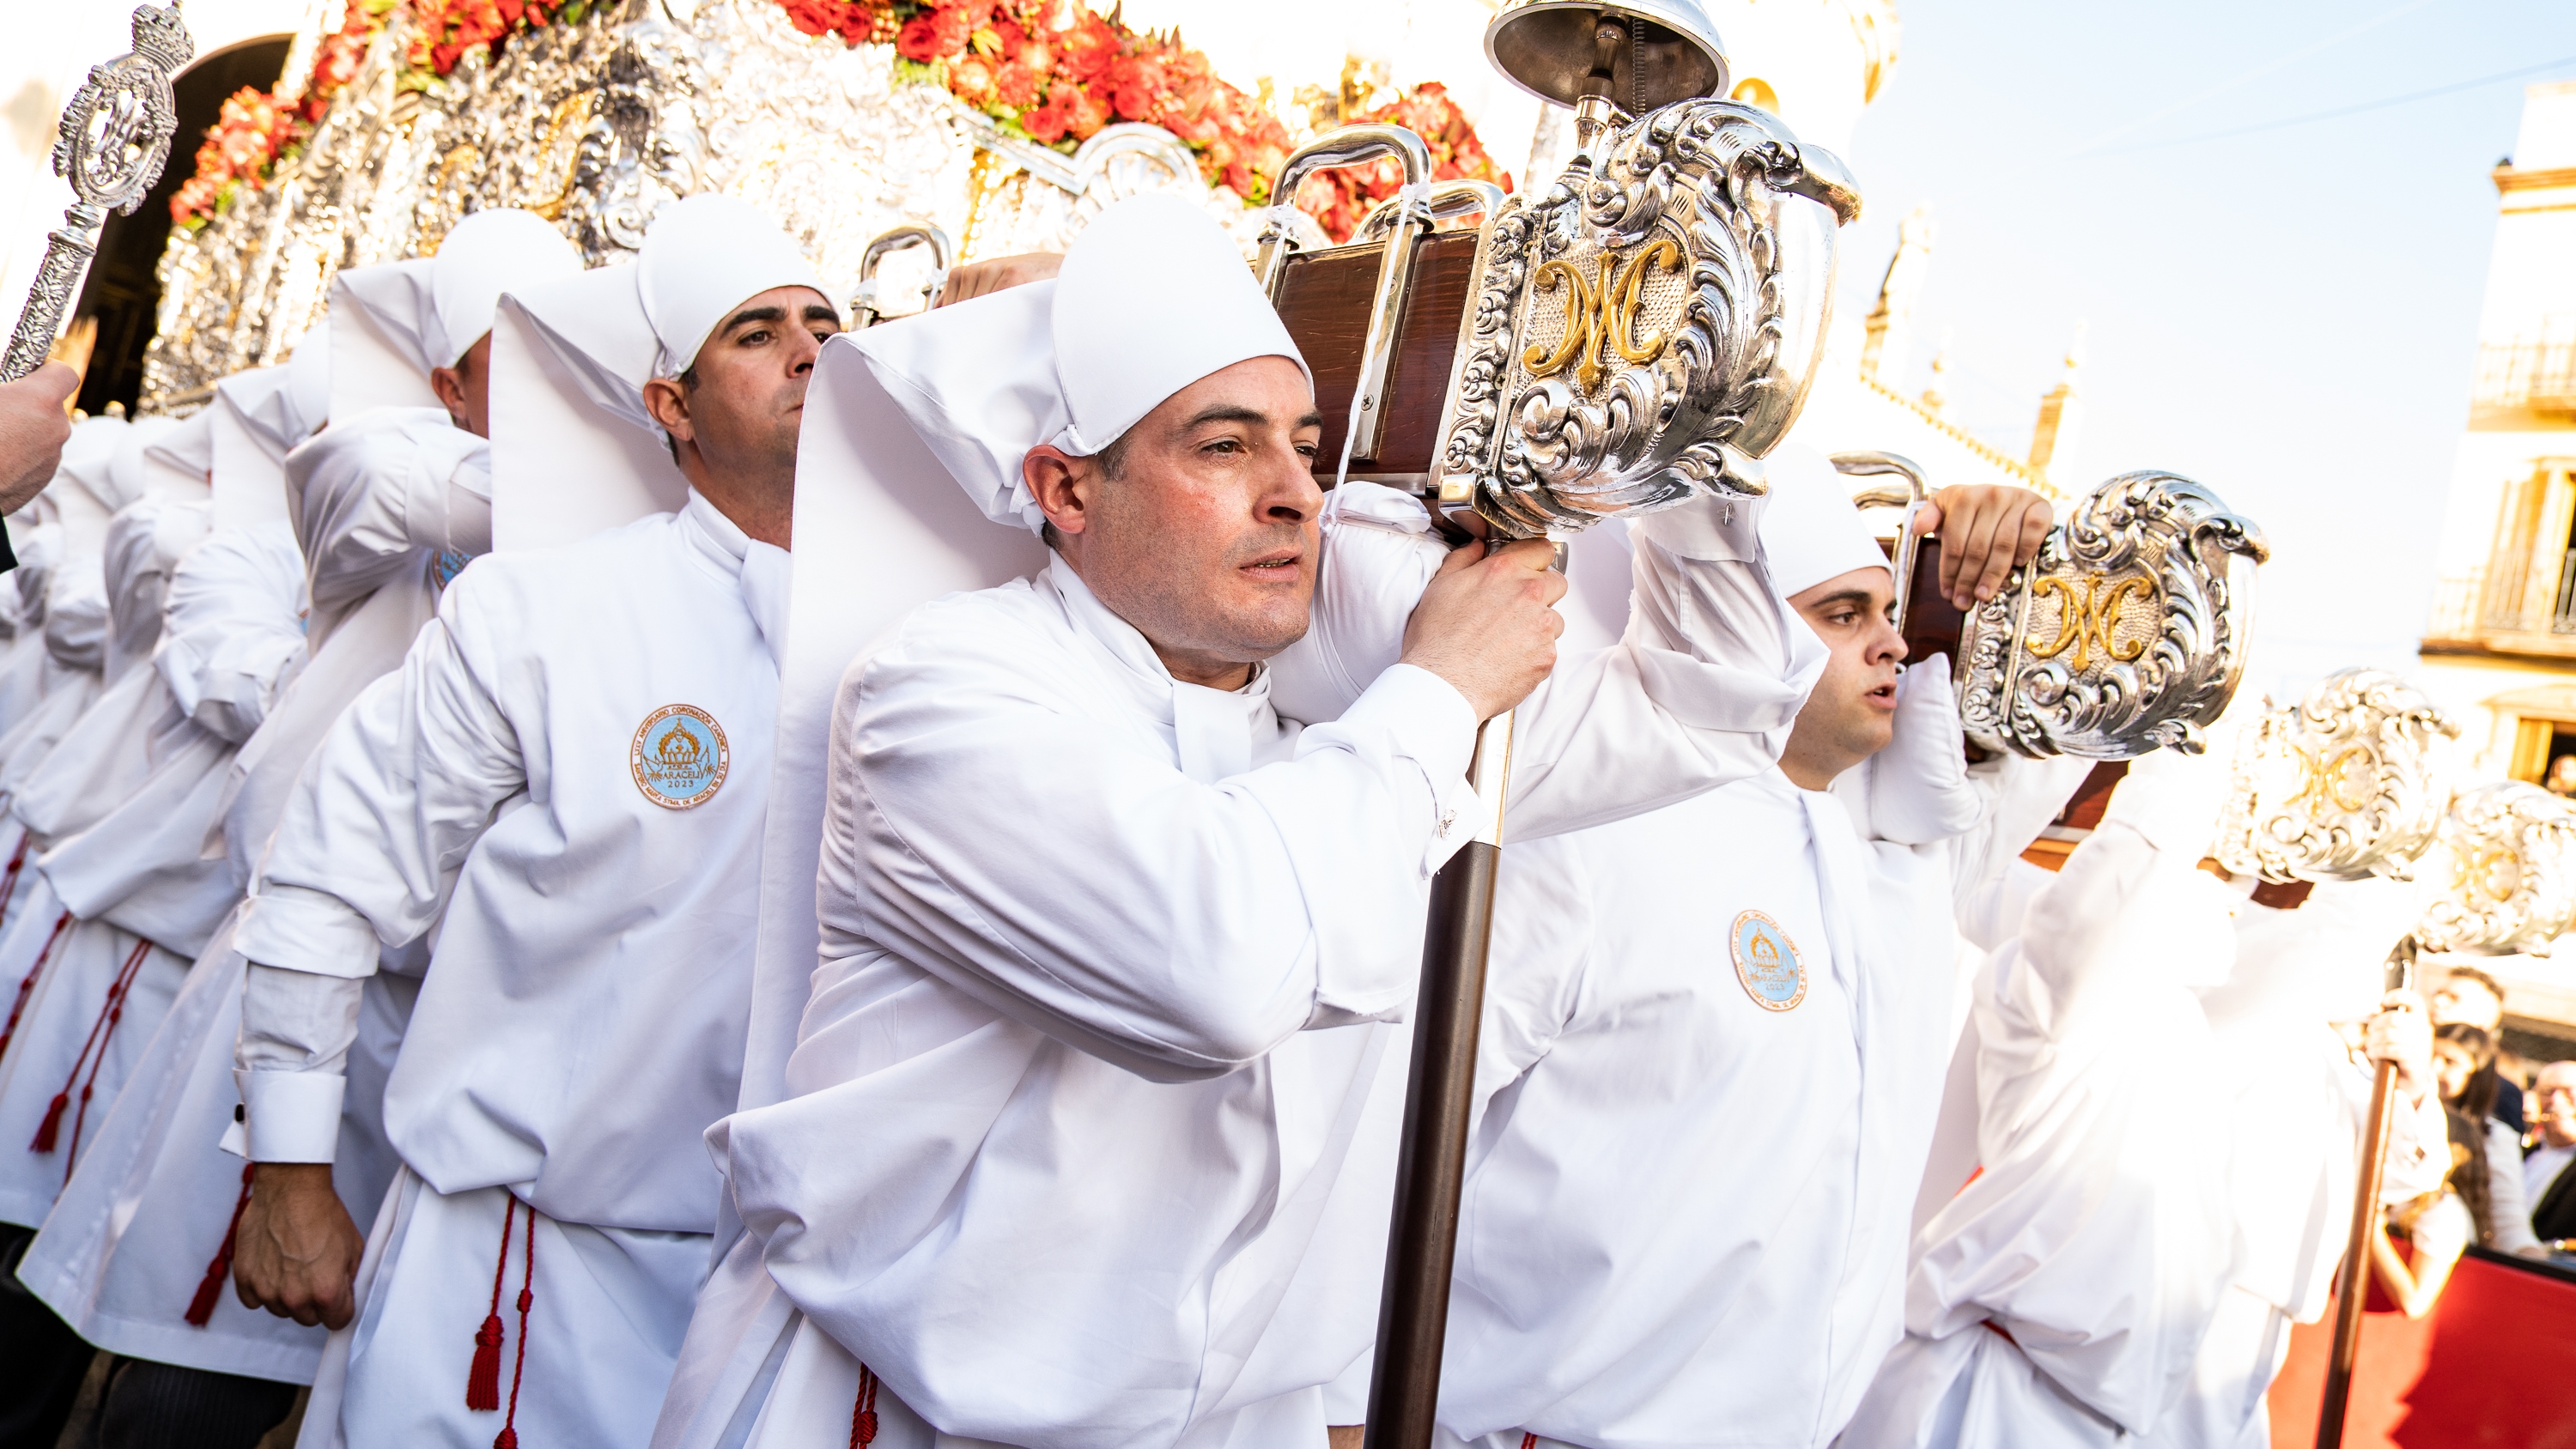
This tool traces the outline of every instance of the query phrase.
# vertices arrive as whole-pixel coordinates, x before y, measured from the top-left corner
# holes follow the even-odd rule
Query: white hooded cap
[[[215,529],[286,519],[284,457],[309,434],[295,415],[296,368],[292,365],[246,370],[217,381],[214,399],[204,413],[211,419],[211,485]],[[317,332],[311,335],[316,342],[326,334]]]
[[[876,379],[986,518],[1039,531],[1044,521],[1020,475],[1023,458],[1035,445],[1052,444],[1077,457],[1098,453],[1169,397],[1208,375],[1250,358],[1284,355],[1312,374],[1233,244],[1211,218],[1178,197],[1148,193],[1113,204],[1078,236],[1056,278],[870,328],[855,339]]]
[[[496,304],[503,292],[535,286],[582,271],[581,258],[569,240],[551,224],[524,209],[502,208],[474,212],[461,220],[444,236],[430,266],[431,306],[421,328],[424,351],[436,366],[451,367],[492,327]]]
[[[750,297],[778,287],[806,286],[837,310],[833,291],[794,242],[770,218],[736,197],[701,193],[663,208],[650,227],[636,264],[634,286],[658,349],[648,376],[675,376],[689,368],[708,337]]]
[[[1888,557],[1835,473],[1828,468],[1818,477],[1810,469],[1773,467],[1759,531],[1764,557],[1776,588],[1784,596],[1794,596],[1828,580],[1862,568],[1890,569]]]
[[[446,234],[437,256],[342,271],[332,281],[328,319],[331,332],[331,417],[342,420],[373,407],[438,405],[427,380],[430,370],[452,366],[490,328],[494,304],[503,292],[578,273],[581,263],[571,244],[548,224],[524,211],[493,209],[468,215]]]
[[[209,499],[210,476],[214,460],[214,428],[216,409],[208,406],[147,440],[142,452],[143,494],[181,502],[201,502]]]
[[[103,494],[93,490],[112,514],[144,497],[151,481],[145,455],[146,449],[180,426],[179,421],[163,416],[146,416],[128,420],[105,472]]]
[[[706,339],[749,299],[775,287],[807,286],[829,305],[832,292],[775,221],[735,198],[702,194],[665,207],[648,232],[636,265],[602,268],[511,291],[500,307],[493,328],[494,543],[499,551],[561,544],[684,504],[688,487],[642,397],[646,382],[687,370]]]

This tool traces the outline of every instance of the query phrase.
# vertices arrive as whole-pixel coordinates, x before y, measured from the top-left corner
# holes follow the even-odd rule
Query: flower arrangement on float
[[[857,44],[890,44],[899,80],[939,85],[1011,136],[1069,153],[1113,121],[1145,122],[1168,130],[1192,151],[1209,186],[1225,186],[1249,205],[1263,205],[1294,143],[1286,126],[1256,99],[1216,76],[1209,58],[1171,34],[1139,32],[1074,0],[775,0],[798,31]],[[593,7],[592,0],[351,0],[343,27],[323,41],[301,92],[243,90],[229,100],[196,156],[196,171],[171,200],[173,221],[192,230],[204,226],[246,189],[257,189],[303,141],[351,79],[397,3],[409,3],[417,23],[396,85],[417,91],[450,74],[467,53],[497,48],[512,36],[551,23],[578,23]],[[1437,179],[1469,177],[1511,187],[1443,86],[1427,82],[1361,118],[1409,125],[1430,144]],[[1309,179],[1296,200],[1337,240],[1347,239],[1372,204],[1394,194],[1402,179],[1392,160]]]
[[[341,91],[356,77],[370,42],[383,27],[395,0],[351,0],[341,29],[321,39],[300,93],[290,93],[283,85],[267,92],[245,87],[221,103],[217,123],[209,129],[194,158],[195,173],[172,195],[170,210],[173,223],[192,231],[204,226],[246,190],[255,190],[270,178],[278,162],[295,153]]]
[[[1425,82],[1354,118],[1366,122],[1391,122],[1413,131],[1425,141],[1433,164],[1433,181],[1464,179],[1490,181],[1509,193],[1514,182],[1487,154],[1474,128],[1440,82]],[[1403,186],[1402,164],[1393,157],[1382,157],[1363,166],[1339,168],[1310,176],[1300,185],[1296,205],[1315,218],[1323,230],[1336,241],[1347,241],[1373,206],[1394,196]]]

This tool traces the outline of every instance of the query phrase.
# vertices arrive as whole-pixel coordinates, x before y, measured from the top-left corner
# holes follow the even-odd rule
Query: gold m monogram
[[[1579,387],[1588,393],[1596,387],[1604,368],[1604,352],[1630,363],[1647,363],[1660,355],[1669,339],[1661,331],[1635,337],[1643,284],[1654,266],[1677,272],[1683,268],[1680,250],[1670,239],[1660,239],[1631,257],[1623,269],[1611,252],[1598,255],[1597,277],[1588,279],[1576,263],[1562,259],[1543,262],[1534,278],[1536,289],[1544,292],[1562,284],[1566,293],[1566,324],[1563,338],[1552,354],[1542,346],[1530,346],[1522,360],[1535,377],[1549,377],[1573,364]]]
[[[2520,860],[2512,848],[2490,847],[2453,854],[2451,875],[2454,889],[2475,899],[2497,904],[2509,902],[2519,890],[2521,883]]]
[[[2060,600],[2057,636],[2044,644],[2033,638],[2026,647],[2037,658],[2052,658],[2073,646],[2072,667],[2080,672],[2090,666],[2092,651],[2098,649],[2108,662],[2131,662],[2143,656],[2149,647],[2145,637],[2131,638],[2124,646],[2114,638],[2124,601],[2132,595],[2152,601],[2156,590],[2151,580],[2133,575],[2108,584],[2101,575],[2087,575],[2072,581],[2056,575],[2041,575],[2030,584],[2032,600],[2054,595]]]

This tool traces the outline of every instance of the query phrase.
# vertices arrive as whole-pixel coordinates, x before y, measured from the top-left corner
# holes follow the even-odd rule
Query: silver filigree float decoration
[[[96,248],[97,236],[110,210],[130,216],[164,170],[177,120],[171,78],[194,57],[194,44],[175,3],[168,7],[139,6],[131,16],[132,52],[92,68],[63,111],[51,157],[52,170],[71,185],[77,201],[65,214],[65,226],[51,233],[34,282],[0,362],[0,382],[21,379],[44,363]]]
[[[2541,788],[2523,782],[2501,782],[2459,793],[2443,820],[2437,846],[2444,874],[2435,877],[2439,886],[2414,934],[2425,949],[2475,955],[2546,954],[2551,943],[2576,923],[2576,808]]]
[[[2163,746],[2199,753],[2205,728],[2225,710],[2242,675],[2257,565],[2269,555],[2259,531],[2199,483],[2158,471],[2114,477],[2087,494],[2049,535],[2030,564],[2015,569],[2003,590],[1968,613],[1959,649],[1957,686],[1963,725],[1970,739],[1986,749],[2109,760],[2133,758]]]
[[[1509,536],[1565,535],[1611,514],[1665,508],[1697,493],[1754,496],[1763,490],[1760,460],[1796,419],[1821,354],[1833,283],[1836,227],[1857,217],[1860,199],[1842,164],[1827,151],[1801,145],[1774,116],[1750,106],[1706,98],[1669,105],[1610,131],[1551,187],[1510,197],[1485,226],[1434,466],[1444,508],[1472,506]]]
[[[2229,871],[2275,882],[2411,878],[2412,865],[2431,845],[2450,805],[2452,754],[2459,726],[2416,686],[2387,671],[2352,667],[2328,676],[2295,705],[2264,711],[2242,729],[2232,764],[2230,796],[2220,818],[2215,855]]]

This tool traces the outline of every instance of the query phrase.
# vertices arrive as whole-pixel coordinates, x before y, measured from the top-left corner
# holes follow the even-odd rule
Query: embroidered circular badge
[[[672,810],[690,809],[713,797],[725,781],[730,767],[729,747],[721,727],[707,712],[686,704],[670,704],[653,711],[636,731],[630,750],[630,765],[637,788],[653,803]]]
[[[1738,979],[1757,1005],[1776,1013],[1796,1008],[1803,1000],[1808,985],[1799,950],[1778,923],[1760,911],[1746,910],[1735,919],[1729,935],[1730,951]]]

